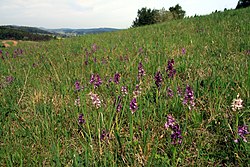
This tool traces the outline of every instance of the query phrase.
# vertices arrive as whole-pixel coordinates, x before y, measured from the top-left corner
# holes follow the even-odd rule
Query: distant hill
[[[83,35],[86,34],[94,34],[108,32],[117,31],[121,29],[109,28],[99,28],[83,29],[75,29],[65,28],[62,28],[58,29],[43,29],[52,33],[56,33],[69,36]]]
[[[12,29],[16,30],[20,30],[31,33],[39,34],[43,34],[47,35],[50,34],[54,34],[48,31],[44,30],[43,30],[39,28],[33,27],[21,26],[11,25],[7,25],[5,26],[0,26],[1,27]]]
[[[7,39],[26,40],[49,40],[56,36],[65,37],[75,36],[89,34],[96,34],[100,33],[116,31],[120,30],[121,29],[109,28],[100,28],[80,29],[63,28],[57,29],[50,29],[39,27],[40,28],[34,27],[21,26],[11,25],[6,25],[4,26],[0,26],[0,39]]]
[[[40,41],[44,41],[53,39],[53,33],[39,29],[39,28],[32,27],[16,26],[9,25],[5,26],[0,26],[0,39],[4,40],[6,39],[23,40]]]

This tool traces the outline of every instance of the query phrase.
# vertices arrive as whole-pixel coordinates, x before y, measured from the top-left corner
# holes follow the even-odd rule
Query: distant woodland
[[[52,33],[38,29],[38,28],[29,27],[25,27],[9,26],[0,26],[0,39],[3,40],[8,39],[19,40],[23,40],[40,41],[46,41],[50,40],[54,38]]]

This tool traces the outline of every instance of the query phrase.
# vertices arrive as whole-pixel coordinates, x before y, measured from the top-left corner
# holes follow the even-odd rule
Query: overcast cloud
[[[163,7],[167,9],[172,6],[175,6],[178,2],[186,12],[187,17],[197,14],[202,15],[208,14],[216,10],[224,11],[224,8],[231,9],[236,7],[238,0],[0,0],[0,25],[21,25],[50,28],[85,28],[102,27],[125,28],[129,28],[137,15],[137,11],[143,7],[147,7],[153,9],[160,9]]]

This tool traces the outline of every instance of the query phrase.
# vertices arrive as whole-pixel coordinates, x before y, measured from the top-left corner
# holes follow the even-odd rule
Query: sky
[[[236,7],[238,0],[0,0],[0,25],[17,25],[50,28],[98,28],[102,27],[119,28],[125,29],[130,27],[137,16],[137,11],[143,7],[154,9],[162,9],[163,7],[168,10],[169,8],[178,4],[186,11],[186,16],[194,16],[195,14],[202,15],[206,15],[211,13],[216,10],[221,11],[225,8],[229,9],[233,9]]]

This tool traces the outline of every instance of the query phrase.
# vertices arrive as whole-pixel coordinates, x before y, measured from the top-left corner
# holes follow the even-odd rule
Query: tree
[[[161,8],[163,9],[157,10],[157,14],[155,16],[155,20],[158,22],[156,23],[160,23],[172,20],[173,18],[173,14],[169,11],[165,10],[165,8]]]
[[[173,18],[176,19],[183,19],[185,15],[186,12],[183,10],[182,11],[182,7],[178,4],[174,7],[170,7],[169,10],[173,15]]]
[[[159,10],[153,9],[152,11],[150,8],[148,9],[145,7],[139,10],[138,11],[136,19],[133,22],[132,27],[136,27],[153,24],[158,23],[160,23],[176,19],[183,19],[186,13],[179,4],[178,4],[173,7],[170,7],[168,11],[163,8]]]
[[[153,9],[152,11],[150,8],[148,9],[145,7],[140,10],[138,10],[136,19],[133,22],[132,28],[133,27],[137,27],[146,25],[155,24],[157,22],[155,18],[156,18],[157,10]]]
[[[250,0],[239,0],[237,5],[236,8],[236,9],[245,8],[250,6]]]

